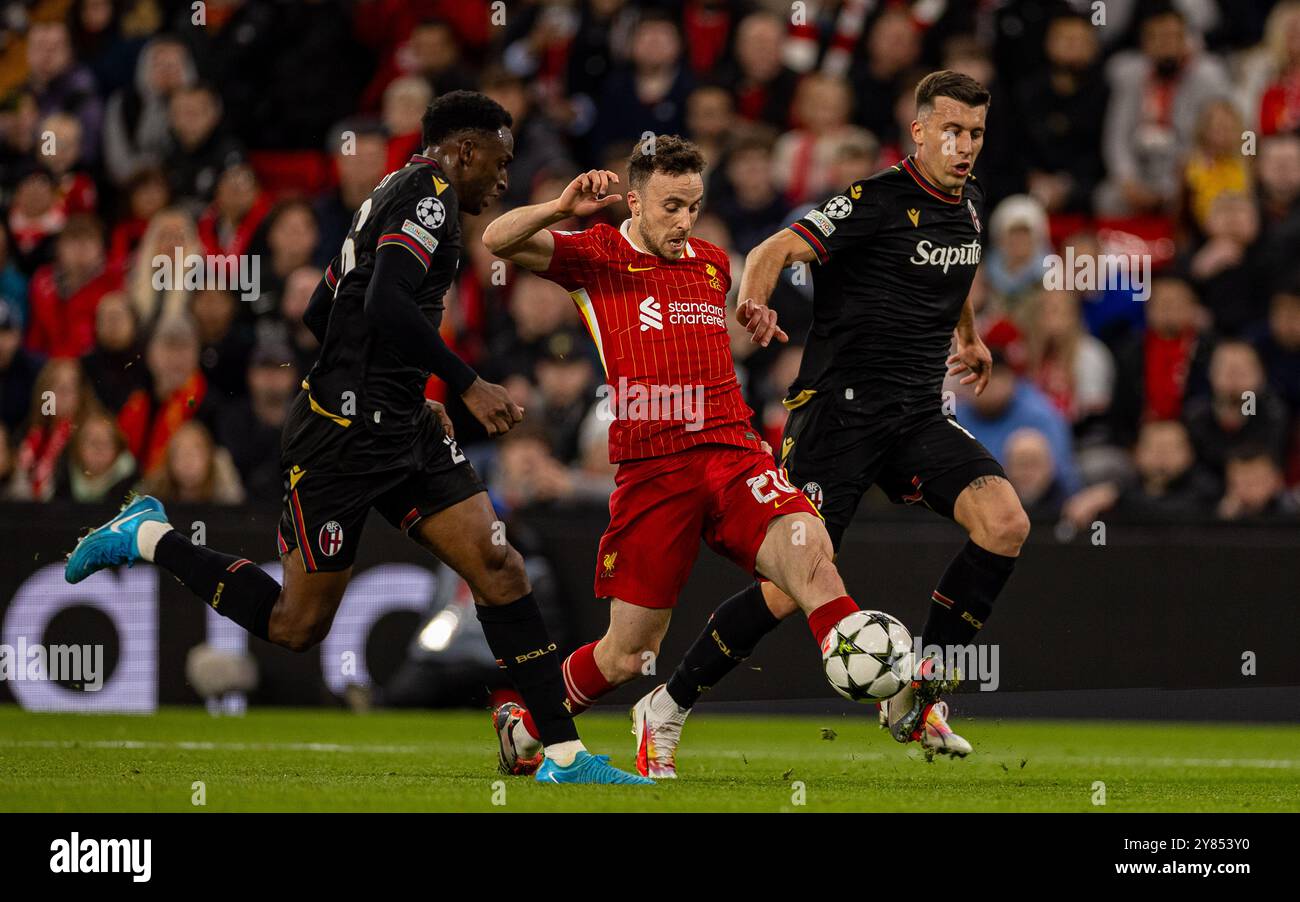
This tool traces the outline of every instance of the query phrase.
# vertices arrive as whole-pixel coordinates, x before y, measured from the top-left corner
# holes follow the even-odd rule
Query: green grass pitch
[[[494,742],[487,713],[379,712],[359,717],[342,711],[257,709],[242,717],[211,718],[202,709],[166,709],[153,716],[33,715],[7,705],[0,708],[0,811],[668,811],[769,812],[826,811],[1300,811],[1300,726],[1041,721],[955,720],[954,725],[975,744],[976,753],[967,760],[926,762],[914,745],[905,749],[886,737],[871,716],[757,717],[697,712],[687,725],[679,762],[682,778],[652,787],[556,787],[495,774]],[[596,711],[580,720],[585,742],[623,767],[632,767],[632,741],[627,718]],[[207,806],[194,806],[195,782],[202,782]]]

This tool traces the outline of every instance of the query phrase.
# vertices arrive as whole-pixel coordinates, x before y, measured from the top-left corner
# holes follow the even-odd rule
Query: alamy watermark
[[[184,290],[188,291],[209,290],[238,291],[242,301],[253,301],[261,295],[260,276],[260,254],[184,254],[178,246],[172,255],[158,254],[152,260],[152,286],[155,291]]]
[[[1043,287],[1048,290],[1066,290],[1078,292],[1090,292],[1106,290],[1132,291],[1135,300],[1144,302],[1150,298],[1152,258],[1149,254],[1076,254],[1072,246],[1066,246],[1065,255],[1050,254],[1044,257]]]
[[[705,389],[703,385],[659,385],[631,382],[625,377],[620,377],[617,386],[606,384],[597,387],[597,416],[604,421],[659,421],[686,422],[685,429],[689,433],[701,430],[705,422]]]
[[[0,680],[21,681],[51,681],[81,685],[84,691],[97,692],[103,687],[105,674],[103,663],[104,649],[103,645],[59,645],[27,644],[26,637],[20,636],[16,646],[0,643]]]

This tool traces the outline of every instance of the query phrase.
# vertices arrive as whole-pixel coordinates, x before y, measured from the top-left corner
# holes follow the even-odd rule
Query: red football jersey
[[[539,275],[564,287],[575,301],[600,354],[606,377],[606,395],[612,420],[609,436],[611,462],[663,456],[708,442],[755,449],[761,447],[760,437],[751,424],[752,413],[741,394],[729,346],[726,299],[731,283],[728,257],[719,247],[691,237],[681,258],[673,261],[639,250],[629,236],[630,220],[619,229],[603,224],[578,232],[553,231],[556,246],[549,269]]]

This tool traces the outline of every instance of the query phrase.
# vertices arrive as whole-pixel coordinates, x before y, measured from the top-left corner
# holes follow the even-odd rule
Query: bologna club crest
[[[344,533],[341,525],[336,521],[331,520],[322,527],[318,535],[318,545],[322,554],[328,557],[336,554],[342,549]]]
[[[816,509],[820,510],[824,499],[822,487],[816,482],[809,482],[803,486],[802,490],[804,494]]]

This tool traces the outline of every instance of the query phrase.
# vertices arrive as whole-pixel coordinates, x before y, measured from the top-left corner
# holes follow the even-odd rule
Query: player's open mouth
[[[969,163],[961,162],[963,163],[957,163],[954,167],[954,171],[958,174],[963,176],[968,174],[971,167]]]
[[[684,247],[686,239],[683,237],[681,238],[673,238],[668,240],[667,245],[670,250],[677,251],[681,251]]]

